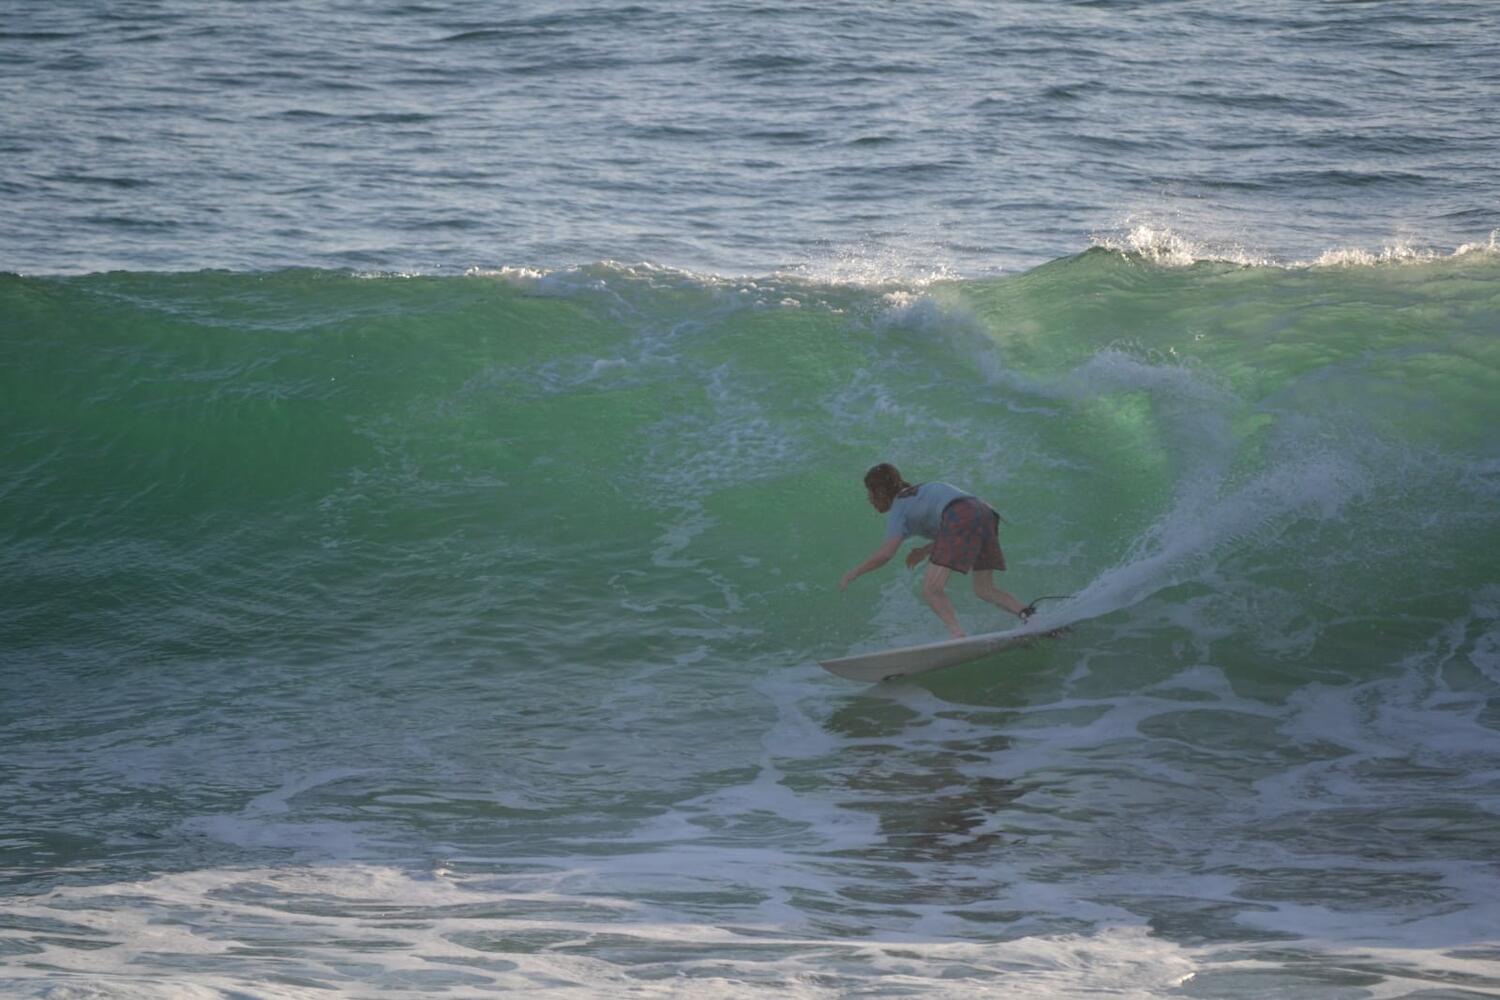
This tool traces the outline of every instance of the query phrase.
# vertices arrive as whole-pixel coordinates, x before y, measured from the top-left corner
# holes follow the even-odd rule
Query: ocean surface
[[[52,1000],[565,997],[1471,998],[1500,996],[1500,11],[1489,2],[679,3],[19,3],[0,26],[0,996]],[[976,491],[1003,511],[1008,587],[1067,635],[907,682],[862,686],[830,676],[816,660],[946,637],[899,560],[839,593],[837,580],[882,540],[859,479],[878,460]],[[1012,626],[957,578],[950,590],[971,633]]]

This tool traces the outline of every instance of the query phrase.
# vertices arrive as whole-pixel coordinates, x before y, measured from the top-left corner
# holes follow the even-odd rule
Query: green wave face
[[[85,961],[239,989],[262,969],[238,964],[274,935],[282,971],[355,988],[385,953],[398,991],[466,949],[493,980],[523,990],[582,974],[586,993],[685,968],[783,989],[898,990],[1033,985],[1036,995],[1073,995],[1105,981],[1157,994],[1192,980],[1205,995],[1258,996],[1365,972],[1381,947],[1400,981],[1490,983],[1483,918],[1492,906],[1494,729],[1500,642],[1500,444],[1500,269],[1492,256],[1293,270],[1200,263],[1178,268],[1097,249],[1014,277],[913,286],[715,279],[639,267],[414,279],[305,271],[0,279],[0,580],[0,799],[18,976],[52,977]],[[860,478],[876,460],[975,490],[1004,512],[1005,586],[1073,628],[1064,638],[873,689],[826,674],[811,661],[944,637],[899,561],[838,592],[837,580],[882,540]],[[1012,624],[956,580],[949,590],[971,633]],[[193,958],[207,936],[245,948]],[[144,946],[117,928],[153,927]]]
[[[881,522],[864,502],[860,475],[874,461],[895,461],[911,479],[947,478],[988,498],[1006,515],[1007,585],[1022,595],[1075,594],[1074,614],[1146,617],[1163,641],[1173,632],[1171,608],[1195,607],[1250,661],[1309,655],[1323,643],[1360,645],[1359,629],[1457,613],[1492,586],[1500,390],[1500,270],[1491,254],[1378,266],[1289,269],[1210,264],[1171,268],[1097,249],[1017,276],[914,288],[827,286],[786,279],[735,281],[603,265],[560,274],[410,278],[299,271],[264,274],[115,274],[76,279],[6,278],[0,288],[5,337],[7,574],[25,583],[8,616],[7,643],[21,648],[83,641],[158,656],[235,644],[318,657],[374,634],[460,637],[525,658],[600,657],[572,646],[592,635],[615,657],[655,656],[678,635],[704,633],[725,658],[830,655],[860,641],[922,637],[926,612],[876,583],[841,598],[831,584],[880,540]]]

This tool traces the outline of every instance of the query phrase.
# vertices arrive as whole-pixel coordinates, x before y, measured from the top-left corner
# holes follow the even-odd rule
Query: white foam
[[[356,866],[339,868],[210,870],[109,887],[69,887],[20,903],[13,916],[65,921],[70,931],[111,947],[67,948],[36,932],[0,931],[5,937],[24,939],[41,953],[7,967],[0,985],[14,996],[123,998],[159,995],[166,974],[172,996],[214,996],[241,991],[286,1000],[344,994],[381,998],[424,992],[520,991],[583,997],[626,991],[638,996],[766,996],[830,997],[873,988],[944,995],[1003,984],[1009,996],[1057,998],[1086,988],[1124,997],[1151,997],[1184,981],[1196,968],[1191,952],[1152,935],[1138,923],[1104,925],[1090,933],[1026,935],[1013,940],[967,941],[942,935],[962,923],[930,912],[905,931],[862,940],[803,934],[770,924],[672,919],[656,905],[625,905],[616,899],[528,888],[527,883],[578,884],[587,871],[509,879],[414,876],[398,869]]]
[[[1396,238],[1373,250],[1361,247],[1330,247],[1311,259],[1283,258],[1248,248],[1241,244],[1212,237],[1197,237],[1184,234],[1171,224],[1155,218],[1144,220],[1126,216],[1113,231],[1093,233],[1090,238],[1091,245],[1135,258],[1160,267],[1180,268],[1202,263],[1226,263],[1243,267],[1314,268],[1353,268],[1428,263],[1448,259],[1500,253],[1500,230],[1491,231],[1486,241],[1465,243],[1451,250],[1419,245],[1408,238]]]
[[[1500,228],[1491,231],[1486,242],[1480,243],[1471,243],[1463,244],[1454,251],[1454,257],[1473,255],[1500,255]]]
[[[1364,267],[1404,263],[1424,263],[1438,260],[1442,255],[1430,248],[1417,248],[1403,240],[1382,247],[1377,253],[1360,248],[1338,248],[1325,251],[1308,266],[1323,268],[1341,268]],[[1467,247],[1454,254],[1470,252]]]
[[[1096,233],[1091,236],[1092,245],[1123,254],[1129,254],[1156,265],[1166,267],[1186,267],[1202,262],[1221,262],[1247,266],[1270,266],[1273,262],[1265,256],[1238,245],[1191,239],[1160,223],[1127,219],[1122,225],[1122,230],[1111,233]]]
[[[942,243],[905,236],[900,243],[861,241],[830,247],[821,255],[793,265],[783,276],[824,285],[877,289],[895,285],[920,288],[955,276],[947,261],[947,252]]]
[[[550,272],[546,269],[528,267],[504,266],[497,269],[471,268],[465,272],[465,276],[496,280],[526,290],[536,290]]]

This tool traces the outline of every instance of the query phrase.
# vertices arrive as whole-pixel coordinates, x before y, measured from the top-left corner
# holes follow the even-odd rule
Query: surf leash
[[[1042,601],[1049,600],[1069,599],[1076,595],[1048,595],[1036,598],[1021,611],[1020,617],[1023,623],[1029,620],[1037,611],[1037,604]]]

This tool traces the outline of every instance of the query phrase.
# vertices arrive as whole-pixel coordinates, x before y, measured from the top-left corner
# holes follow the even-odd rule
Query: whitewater
[[[25,3],[0,32],[0,951],[0,996],[56,1000],[454,996],[1463,998],[1500,995],[1500,192],[1495,8],[1483,3],[935,3],[920,9],[710,1],[601,7],[550,1],[503,13],[452,4]],[[1065,637],[907,681],[865,686],[828,675],[817,660],[944,638],[900,559],[841,594],[837,582],[882,536],[860,480],[880,460],[981,494],[1005,514],[1003,586],[1073,627]],[[949,588],[971,633],[1012,624],[961,584]]]

